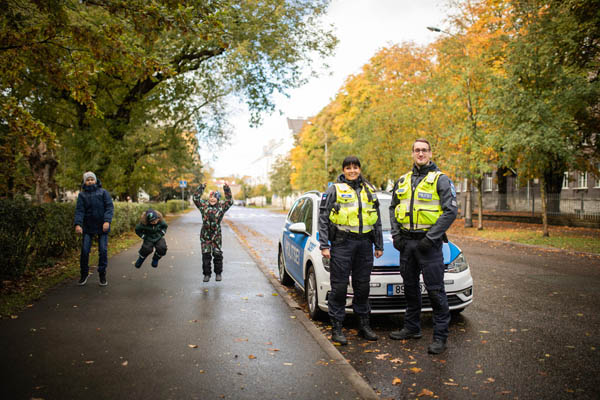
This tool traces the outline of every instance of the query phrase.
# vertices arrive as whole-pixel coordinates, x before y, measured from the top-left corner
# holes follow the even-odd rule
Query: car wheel
[[[317,286],[316,277],[313,266],[311,265],[308,270],[307,277],[305,284],[305,294],[311,319],[316,320],[323,320],[326,314],[320,309],[318,304],[319,302]]]
[[[285,268],[285,263],[282,251],[280,247],[278,257],[278,266],[280,281],[284,286],[290,287],[294,286],[294,282],[293,280],[287,272]]]

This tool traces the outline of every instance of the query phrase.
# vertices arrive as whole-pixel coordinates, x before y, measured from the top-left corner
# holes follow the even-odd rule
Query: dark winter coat
[[[74,225],[81,226],[84,234],[99,234],[103,233],[103,226],[104,222],[112,223],[114,207],[112,199],[110,195],[102,186],[100,180],[97,180],[96,184],[87,187],[83,182],[77,200],[75,214]]]
[[[167,223],[163,219],[163,217],[161,213],[157,211],[153,211],[158,215],[159,220],[156,224],[152,224],[148,222],[146,217],[147,211],[142,214],[140,221],[136,226],[135,231],[138,236],[145,240],[155,243],[163,237],[166,233],[168,227]]]

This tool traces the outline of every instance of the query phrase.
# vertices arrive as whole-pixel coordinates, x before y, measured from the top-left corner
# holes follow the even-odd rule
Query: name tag
[[[430,193],[426,193],[420,192],[419,191],[418,196],[419,199],[432,200],[432,194]]]
[[[405,192],[406,190],[406,188],[399,188],[398,190],[397,188],[397,193],[401,194]]]
[[[352,198],[352,195],[350,194],[341,194],[341,197],[344,198]]]

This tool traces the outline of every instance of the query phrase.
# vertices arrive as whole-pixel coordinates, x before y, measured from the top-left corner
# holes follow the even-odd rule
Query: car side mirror
[[[298,222],[290,225],[288,229],[292,232],[294,233],[298,233],[308,235],[308,234],[305,223],[303,222]]]

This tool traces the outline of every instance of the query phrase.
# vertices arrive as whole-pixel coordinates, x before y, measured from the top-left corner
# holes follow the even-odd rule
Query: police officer
[[[373,254],[379,259],[383,254],[383,240],[378,201],[373,186],[362,177],[360,160],[354,156],[344,158],[342,165],[343,172],[338,178],[335,184],[331,185],[322,196],[319,213],[319,239],[322,256],[330,261],[330,277],[331,291],[328,298],[328,306],[332,327],[332,340],[342,345],[347,345],[347,340],[342,331],[349,278],[352,274],[352,285],[354,294],[352,304],[354,313],[359,317],[359,334],[366,339],[372,341],[377,340],[377,336],[371,328],[369,322],[370,307],[368,299],[370,288],[370,278],[373,265]],[[373,243],[376,249],[373,253]]]
[[[439,170],[435,163],[431,162],[432,152],[429,142],[425,139],[417,139],[412,145],[412,155],[414,162],[412,170],[398,179],[393,188],[392,199],[389,209],[394,247],[400,251],[400,271],[403,279],[407,306],[403,329],[390,332],[390,338],[398,340],[422,338],[420,322],[421,305],[420,274],[422,273],[433,311],[433,341],[427,349],[430,354],[439,354],[446,349],[450,313],[444,285],[444,267],[442,249],[442,242],[447,240],[445,233],[457,216],[457,205],[455,189],[451,180]]]

